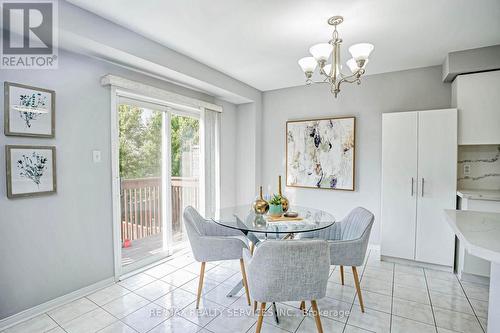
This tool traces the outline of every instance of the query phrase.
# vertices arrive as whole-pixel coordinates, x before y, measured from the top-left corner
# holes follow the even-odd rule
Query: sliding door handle
[[[411,195],[413,198],[414,194],[414,179],[415,178],[411,177]]]
[[[422,178],[421,191],[421,197],[424,197],[424,182],[425,182],[424,178]]]

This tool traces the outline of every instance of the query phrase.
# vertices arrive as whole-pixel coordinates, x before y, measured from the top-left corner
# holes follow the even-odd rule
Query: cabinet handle
[[[414,179],[412,176],[411,181],[411,195],[413,198],[414,194]]]
[[[422,197],[424,197],[424,181],[425,181],[423,177],[422,179],[421,194]]]

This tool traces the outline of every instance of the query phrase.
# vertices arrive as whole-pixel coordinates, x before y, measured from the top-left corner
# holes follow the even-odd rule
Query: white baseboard
[[[4,330],[21,322],[35,317],[65,304],[90,294],[98,290],[111,285],[115,283],[113,276],[109,278],[80,289],[38,305],[15,314],[6,318],[0,320],[0,331]]]
[[[453,272],[453,268],[450,266],[439,265],[435,264],[417,261],[387,256],[381,255],[380,259],[383,261],[400,264],[411,266],[419,267],[437,270],[449,272]]]

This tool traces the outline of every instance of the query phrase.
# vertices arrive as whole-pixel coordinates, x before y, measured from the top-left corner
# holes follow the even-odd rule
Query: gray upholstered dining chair
[[[242,257],[242,253],[243,249],[248,249],[247,239],[241,231],[224,227],[202,217],[197,210],[190,206],[185,208],[183,215],[187,233],[195,260],[201,263],[199,282],[197,296],[196,309],[198,309],[203,286],[204,275],[206,262],[226,260],[240,260],[240,266],[248,304],[250,304],[249,292],[244,263]]]
[[[322,327],[316,300],[325,297],[329,271],[330,256],[328,242],[321,240],[291,240],[287,241],[277,240],[267,240],[259,243],[252,255],[248,249],[243,250],[243,256],[248,274],[248,281],[251,295],[254,300],[261,303],[256,329],[257,333],[261,332],[266,303],[271,302],[302,301],[307,300],[311,302],[318,332],[322,333]]]
[[[344,266],[351,266],[354,278],[355,285],[361,309],[364,313],[364,306],[357,269],[357,266],[363,265],[371,230],[374,220],[374,215],[369,211],[361,207],[357,207],[350,212],[344,219],[328,228],[322,230],[301,235],[300,239],[311,238],[317,238],[327,240],[330,245],[330,265],[340,265],[341,283],[344,284]]]

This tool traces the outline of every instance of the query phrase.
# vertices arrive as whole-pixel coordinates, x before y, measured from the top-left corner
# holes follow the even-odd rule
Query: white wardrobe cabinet
[[[443,219],[444,209],[455,209],[457,145],[457,109],[452,109],[392,113],[383,114],[382,153],[382,201],[381,224],[381,256],[398,258],[447,266],[452,266],[454,258],[454,234]]]

